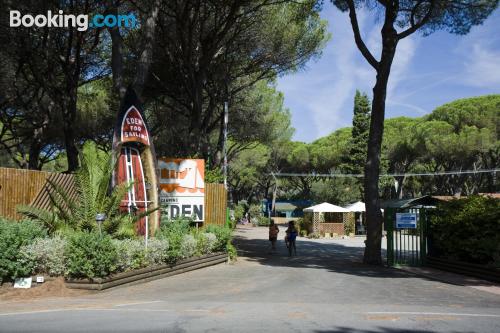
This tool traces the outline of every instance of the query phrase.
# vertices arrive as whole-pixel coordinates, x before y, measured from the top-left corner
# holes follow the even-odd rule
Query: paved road
[[[277,254],[269,254],[265,228],[247,228],[237,230],[237,242],[240,249],[240,258],[236,264],[224,264],[139,285],[124,287],[80,297],[43,299],[26,302],[0,302],[0,332],[197,332],[201,331],[224,332],[347,332],[382,333],[411,332],[415,333],[442,332],[500,332],[500,296],[470,288],[437,282],[392,269],[361,265],[362,241],[338,240],[319,241],[297,239],[299,256],[288,258],[282,240]]]

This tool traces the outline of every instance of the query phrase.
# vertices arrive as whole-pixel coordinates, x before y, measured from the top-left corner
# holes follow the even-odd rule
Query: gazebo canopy
[[[306,208],[303,210],[304,212],[321,213],[346,213],[350,212],[350,211],[342,207],[338,206],[328,203],[325,202],[320,204]]]
[[[359,201],[357,202],[356,202],[347,206],[346,205],[346,209],[352,212],[364,212],[366,211],[365,204],[364,202]]]

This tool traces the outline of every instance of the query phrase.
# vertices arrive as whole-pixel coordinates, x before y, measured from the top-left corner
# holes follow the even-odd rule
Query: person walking
[[[273,220],[272,219],[269,228],[269,241],[271,242],[272,250],[272,251],[276,251],[276,244],[277,238],[279,231],[279,227],[275,224]]]
[[[293,250],[294,255],[297,255],[296,250],[296,238],[298,234],[294,224],[294,221],[291,221],[288,223],[288,227],[286,231],[285,242],[288,248],[289,254],[289,256],[291,256]]]

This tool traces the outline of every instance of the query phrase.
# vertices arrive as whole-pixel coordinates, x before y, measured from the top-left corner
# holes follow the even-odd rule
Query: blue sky
[[[496,93],[500,93],[500,12],[499,8],[485,22],[482,26],[473,27],[467,36],[458,36],[440,31],[426,37],[415,34],[403,40],[399,43],[395,60],[392,68],[386,106],[386,118],[401,116],[418,117],[431,112],[436,107],[448,102],[461,98]],[[318,60],[311,60],[303,70],[278,79],[277,89],[285,94],[285,104],[292,112],[292,124],[296,129],[294,140],[309,142],[326,135],[339,128],[351,125],[354,93],[356,89],[366,92],[371,97],[375,76],[375,72],[360,54],[355,45],[348,15],[337,10],[327,1],[322,12],[322,17],[328,20],[332,37]],[[374,21],[370,13],[361,11],[358,16],[364,39],[378,60],[380,50],[380,23]]]

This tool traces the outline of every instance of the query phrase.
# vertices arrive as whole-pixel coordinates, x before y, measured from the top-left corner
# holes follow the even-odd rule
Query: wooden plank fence
[[[21,219],[23,215],[16,213],[16,206],[24,204],[32,204],[40,208],[48,209],[50,206],[50,200],[47,192],[49,188],[47,180],[54,182],[69,192],[72,197],[75,193],[73,179],[73,175],[69,174],[55,173],[41,171],[7,168],[0,168],[0,216],[12,219]],[[222,184],[205,183],[205,220],[204,224],[209,224],[224,225],[226,220],[227,196],[227,192]]]
[[[227,191],[223,184],[205,183],[205,219],[204,224],[207,225],[211,224],[220,225],[224,225],[226,220],[227,198]]]
[[[0,216],[12,219],[20,219],[22,216],[16,212],[16,206],[22,204],[30,204],[44,186],[51,173],[39,171],[8,168],[0,168]]]

